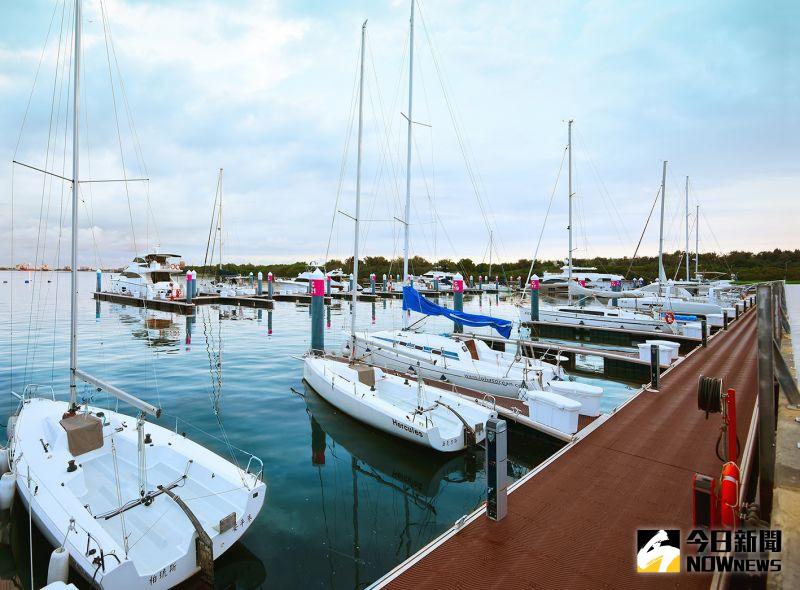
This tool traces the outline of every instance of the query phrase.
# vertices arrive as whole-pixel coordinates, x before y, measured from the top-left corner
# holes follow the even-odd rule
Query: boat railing
[[[256,456],[251,454],[246,467],[245,472],[249,474],[255,475],[257,481],[261,481],[263,476],[264,466],[263,462],[260,458]],[[251,465],[255,462],[255,467],[257,467],[259,471],[251,471]]]
[[[24,389],[22,395],[12,390],[12,395],[21,401],[23,401],[37,397],[48,397],[54,401],[56,400],[53,385],[35,384],[27,384]],[[46,391],[44,394],[40,393],[40,389],[49,390],[49,396]]]

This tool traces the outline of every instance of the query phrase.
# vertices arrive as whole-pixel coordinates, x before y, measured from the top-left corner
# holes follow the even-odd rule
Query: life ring
[[[174,264],[170,264],[170,268],[174,270],[176,270],[180,267],[178,265],[173,263]]]
[[[182,296],[182,292],[180,288],[179,288],[174,291],[175,296],[175,299],[180,299]]]
[[[675,320],[675,316],[674,316],[673,312],[669,311],[665,313],[664,318],[666,323],[669,324],[673,324]]]
[[[738,503],[740,472],[739,467],[731,461],[724,464],[722,468],[719,497],[720,523],[727,528],[735,528],[738,524]]]

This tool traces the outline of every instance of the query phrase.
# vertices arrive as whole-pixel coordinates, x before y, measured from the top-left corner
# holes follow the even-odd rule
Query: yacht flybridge
[[[159,418],[163,410],[79,369],[77,351],[77,262],[79,163],[79,116],[81,36],[81,0],[75,0],[72,176],[69,401],[57,401],[54,389],[30,384],[18,395],[19,406],[8,422],[9,466],[17,490],[34,521],[51,544],[64,549],[78,572],[98,588],[171,588],[201,571],[206,578],[213,577],[213,560],[230,548],[247,530],[258,515],[266,498],[260,459],[250,455],[244,467],[236,465],[182,435],[146,421],[148,417]],[[101,390],[137,411],[136,417],[82,403],[78,397],[79,382],[85,383],[88,391]]]
[[[154,299],[163,299],[175,294],[176,290],[183,290],[185,282],[184,277],[184,267],[179,254],[153,252],[141,257],[136,257],[124,268],[122,272],[111,276],[111,292],[125,294],[139,298]]]
[[[347,359],[307,354],[304,360],[303,376],[306,382],[328,402],[357,420],[393,435],[440,452],[454,452],[482,442],[486,435],[486,421],[497,416],[495,411],[454,394],[426,385],[420,374],[411,379],[386,373],[378,368],[359,362],[352,352]],[[361,31],[360,74],[358,107],[358,134],[353,275],[357,285],[359,252],[359,234],[363,116],[364,67],[366,20]],[[351,336],[355,334],[358,290],[352,290]],[[317,269],[309,278],[319,285],[325,280],[325,275]]]

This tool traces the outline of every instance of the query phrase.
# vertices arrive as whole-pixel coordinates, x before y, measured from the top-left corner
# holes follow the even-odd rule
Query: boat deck
[[[660,392],[642,392],[551,461],[522,479],[508,497],[508,516],[500,522],[490,521],[483,510],[458,530],[453,529],[379,580],[375,586],[400,589],[437,588],[708,588],[711,574],[679,574],[657,575],[636,573],[635,537],[637,528],[680,528],[684,533],[692,528],[691,487],[694,472],[718,475],[721,465],[714,452],[721,421],[718,415],[707,417],[696,406],[696,382],[700,375],[723,377],[725,387],[737,390],[738,435],[741,441],[746,440],[757,391],[756,314],[749,311],[727,331],[718,334],[663,376]]]

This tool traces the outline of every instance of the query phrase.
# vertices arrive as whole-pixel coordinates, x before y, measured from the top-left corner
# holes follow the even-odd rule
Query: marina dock
[[[669,587],[708,588],[712,580],[711,574],[686,574],[645,577],[635,571],[635,532],[637,528],[692,528],[692,478],[694,473],[718,474],[721,464],[714,452],[721,422],[697,409],[697,383],[700,375],[719,377],[737,392],[738,435],[743,447],[753,429],[757,382],[756,314],[750,310],[727,330],[713,335],[707,348],[698,348],[663,375],[659,392],[643,390],[612,414],[600,417],[576,440],[509,487],[508,515],[498,523],[487,518],[484,505],[373,584],[373,588],[423,588],[518,587],[526,579],[526,587],[609,588]]]

